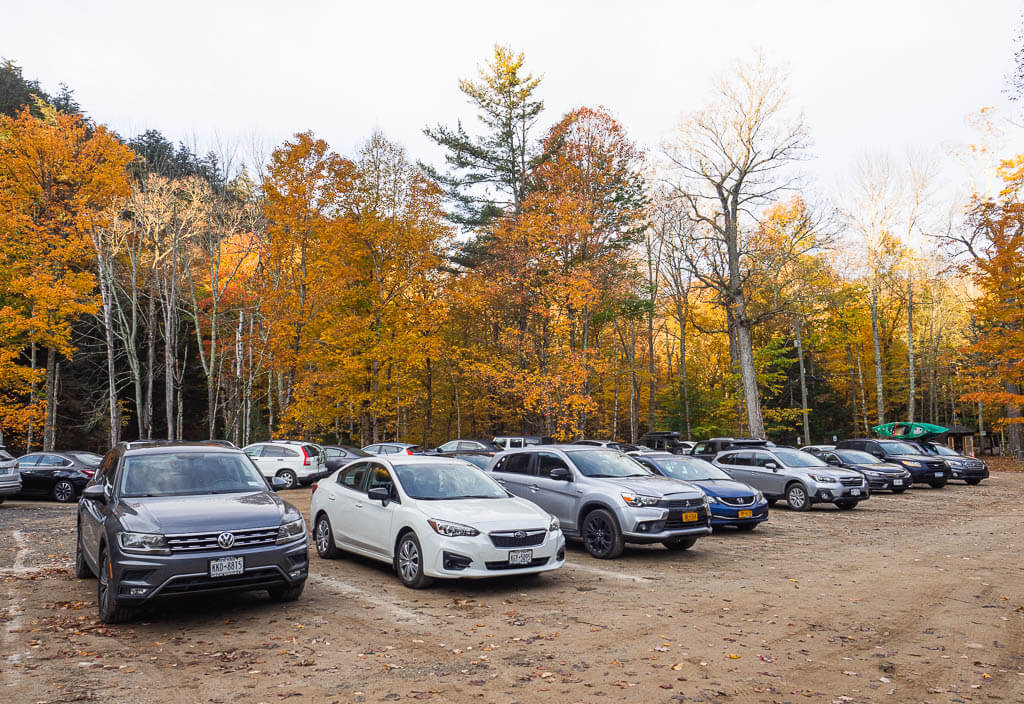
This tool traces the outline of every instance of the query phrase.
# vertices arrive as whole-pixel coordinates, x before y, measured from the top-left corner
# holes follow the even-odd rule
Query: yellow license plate
[[[697,521],[699,518],[699,514],[696,512],[688,512],[682,514],[682,521],[687,522]]]
[[[740,510],[738,513],[738,518],[751,518],[752,516],[752,511],[750,510]]]

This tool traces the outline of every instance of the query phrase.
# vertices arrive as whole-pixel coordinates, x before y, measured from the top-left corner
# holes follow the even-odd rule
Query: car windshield
[[[875,464],[879,462],[878,458],[866,452],[855,450],[839,450],[834,453],[844,462],[852,464]]]
[[[674,457],[665,459],[659,458],[654,460],[667,476],[677,479],[691,481],[732,479],[728,474],[706,461],[696,457]]]
[[[887,454],[895,454],[918,455],[922,454],[922,451],[906,443],[889,441],[880,443]]]
[[[925,448],[933,454],[944,456],[959,456],[959,453],[952,449],[944,445],[932,444],[925,444]]]
[[[777,448],[773,450],[776,457],[787,467],[817,467],[826,466],[825,462],[819,458],[809,453],[797,450],[782,448]]]
[[[340,446],[342,450],[353,456],[360,457],[372,457],[373,455],[358,448],[350,446]]]
[[[461,463],[400,464],[394,467],[401,485],[408,497],[419,500],[451,500],[477,498],[488,499],[507,498],[508,494],[495,480],[475,467]]]
[[[268,490],[267,483],[248,459],[233,453],[215,453],[197,452],[177,453],[169,452],[152,454],[126,458],[121,482],[121,496],[129,498],[253,492]]]
[[[586,450],[566,450],[576,466],[585,477],[610,478],[653,475],[651,471],[647,469],[631,458],[616,451],[592,449]]]
[[[102,456],[93,453],[83,452],[73,452],[68,454],[81,463],[87,466],[94,467],[99,465],[103,459]]]

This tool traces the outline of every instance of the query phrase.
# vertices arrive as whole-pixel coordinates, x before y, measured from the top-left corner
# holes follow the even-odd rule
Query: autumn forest
[[[813,154],[813,138],[783,70],[757,53],[722,70],[699,110],[680,116],[661,144],[640,146],[608,108],[589,104],[556,116],[544,108],[541,72],[518,50],[499,45],[451,86],[472,108],[476,121],[454,122],[444,115],[423,128],[444,158],[423,161],[381,131],[367,135],[359,148],[343,155],[312,132],[299,132],[257,159],[176,144],[154,129],[130,138],[91,120],[68,87],[50,94],[11,59],[0,64],[0,430],[7,447],[104,449],[119,440],[224,438],[241,445],[275,436],[364,445],[388,438],[432,447],[451,438],[517,434],[635,440],[649,430],[677,430],[685,438],[746,434],[791,443],[863,435],[879,423],[908,420],[974,427],[1012,451],[1024,449],[1024,155],[999,152],[1000,121],[979,106],[976,142],[953,155],[967,168],[991,177],[946,187],[929,155],[864,155],[837,194],[826,198],[802,167]]]

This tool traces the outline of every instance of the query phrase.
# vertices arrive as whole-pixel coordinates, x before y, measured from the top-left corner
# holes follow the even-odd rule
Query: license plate
[[[699,520],[699,512],[687,512],[682,514],[681,518],[683,522],[693,522]]]
[[[903,484],[903,480],[901,479],[896,479],[892,482],[894,486],[902,486]]]
[[[853,489],[849,492],[851,496],[859,496],[861,493],[860,489]]]
[[[533,557],[533,551],[528,549],[526,550],[510,550],[508,556],[508,561],[509,565],[528,565],[532,563]]]
[[[936,477],[943,477],[945,473],[941,472],[935,472],[934,475]]]
[[[244,570],[244,557],[225,557],[214,559],[209,561],[209,577],[221,577],[242,574]]]
[[[751,518],[752,516],[752,510],[740,510],[738,513],[738,518]]]
[[[8,468],[0,468],[0,475],[4,475],[8,474],[9,471]]]

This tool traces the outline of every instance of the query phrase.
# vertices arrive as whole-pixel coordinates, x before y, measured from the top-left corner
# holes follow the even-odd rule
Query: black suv
[[[715,437],[708,440],[699,442],[687,453],[709,461],[713,460],[719,453],[732,449],[748,449],[774,447],[774,443],[764,440],[749,438]]]
[[[201,593],[266,589],[276,601],[293,601],[301,595],[308,573],[308,543],[305,522],[297,509],[279,498],[249,458],[242,451],[202,444],[121,444],[108,452],[92,480],[83,491],[78,510],[75,571],[77,577],[98,576],[97,600],[100,619],[108,624],[131,620],[136,608],[159,597]],[[274,477],[275,487],[284,482]]]
[[[983,460],[961,454],[949,447],[938,442],[922,441],[917,441],[912,444],[921,449],[926,454],[934,458],[943,460],[951,470],[951,479],[964,481],[970,485],[977,485],[984,479],[989,478],[989,467]]]
[[[860,450],[871,454],[884,462],[901,466],[910,472],[913,483],[926,483],[935,488],[940,488],[946,485],[951,476],[950,470],[943,460],[924,455],[921,450],[910,443],[898,440],[880,439],[849,439],[840,441],[836,446],[837,450],[845,449]]]

